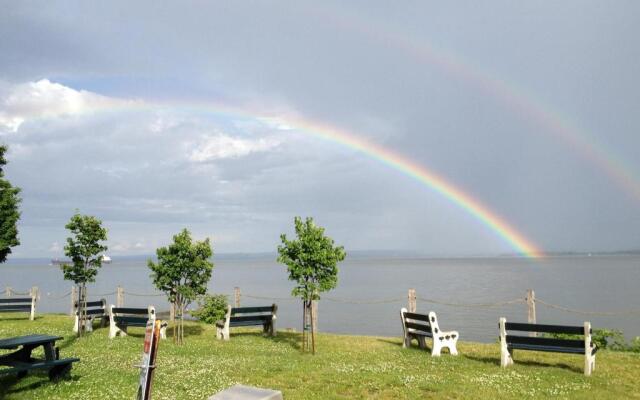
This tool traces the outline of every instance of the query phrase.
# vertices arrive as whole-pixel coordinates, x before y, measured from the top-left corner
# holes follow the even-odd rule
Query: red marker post
[[[157,321],[153,319],[147,321],[142,359],[139,366],[140,370],[139,386],[137,396],[137,400],[151,400],[151,393],[153,373],[156,367],[155,363],[159,342],[161,321]]]

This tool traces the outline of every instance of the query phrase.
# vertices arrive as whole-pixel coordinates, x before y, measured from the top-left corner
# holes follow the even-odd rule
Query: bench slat
[[[80,361],[80,358],[65,358],[67,359],[62,359],[50,361],[45,361],[30,363],[17,363],[13,367],[9,368],[4,368],[0,369],[0,375],[32,370],[37,369],[49,369],[53,367],[61,365],[65,365]]]
[[[269,312],[269,313],[273,312],[273,306],[260,306],[256,307],[248,307],[232,308],[231,315],[243,314],[252,313]]]
[[[105,309],[88,309],[86,313],[88,314],[86,315],[108,315],[108,314]],[[79,315],[79,312],[76,312],[76,315]]]
[[[406,320],[405,325],[407,329],[414,329],[420,331],[431,334],[431,330],[429,325],[421,324],[407,321]]]
[[[532,337],[524,336],[519,336],[507,335],[506,340],[508,345],[514,344],[521,345],[525,345],[540,346],[569,348],[582,349],[584,350],[584,340],[566,339]]]
[[[27,303],[31,304],[32,300],[31,298],[2,298],[4,299],[0,299],[0,304],[23,303]]]
[[[536,351],[551,352],[563,353],[578,354],[584,354],[584,348],[565,347],[553,346],[548,346],[525,344],[515,344],[509,347],[513,349],[526,350]]]
[[[230,317],[230,323],[237,322],[259,321],[263,321],[261,323],[269,322],[273,319],[271,315],[256,315],[254,316],[234,316]]]
[[[430,322],[429,320],[429,316],[425,314],[421,314],[415,313],[405,312],[404,315],[405,319],[410,319],[422,321],[426,322]]]
[[[86,302],[87,307],[93,307],[100,306],[100,308],[103,304],[102,301],[94,301],[90,302]],[[78,306],[78,304],[77,300],[74,304],[74,305],[77,309]]]
[[[124,324],[134,326],[146,326],[148,319],[148,318],[139,317],[131,316],[115,316],[114,319],[117,324]]]
[[[229,325],[230,327],[247,326],[260,326],[264,325],[264,321],[258,321],[254,320],[252,321],[244,321],[234,322],[230,321]]]
[[[13,304],[15,305],[0,305],[0,312],[5,312],[22,311],[26,311],[30,312],[31,308],[31,305],[17,305]]]
[[[584,326],[573,326],[551,325],[536,324],[522,323],[515,323],[505,322],[505,330],[512,330],[530,332],[558,333],[569,334],[575,334],[584,335]]]
[[[127,314],[144,315],[148,315],[149,313],[148,309],[146,308],[123,308],[125,307],[119,308],[115,307],[112,309],[114,313],[119,314]]]

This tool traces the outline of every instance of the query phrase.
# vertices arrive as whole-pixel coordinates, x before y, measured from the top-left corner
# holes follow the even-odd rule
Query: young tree
[[[102,253],[107,250],[107,246],[100,242],[107,240],[107,230],[101,226],[102,222],[94,216],[82,215],[76,212],[65,227],[71,232],[72,236],[67,238],[67,243],[64,248],[66,256],[71,259],[72,264],[64,264],[61,266],[65,280],[71,280],[79,286],[78,295],[78,308],[77,310],[79,319],[78,336],[82,335],[85,329],[85,325],[87,316],[86,305],[86,282],[94,282],[99,269],[102,265]]]
[[[156,287],[167,294],[169,301],[174,305],[178,319],[177,335],[175,324],[173,328],[175,343],[182,345],[184,341],[184,311],[187,305],[194,301],[197,297],[206,294],[207,285],[211,277],[214,264],[208,260],[214,255],[208,238],[201,242],[193,242],[188,230],[183,228],[183,231],[173,237],[173,243],[166,247],[160,247],[156,251],[158,262],[148,261],[148,265],[152,272],[151,276]]]
[[[7,150],[6,146],[0,144],[0,263],[5,262],[7,257],[11,252],[11,248],[20,244],[18,237],[17,222],[20,216],[18,209],[18,205],[20,201],[19,195],[20,189],[12,186],[8,180],[4,179],[3,167],[7,162],[4,155]]]
[[[312,353],[315,354],[315,339],[312,302],[320,299],[319,293],[335,288],[337,284],[337,263],[345,259],[346,254],[342,246],[334,247],[334,240],[324,235],[324,228],[315,225],[312,218],[308,218],[303,222],[300,217],[295,217],[294,221],[297,240],[288,240],[285,234],[281,234],[282,245],[278,246],[278,262],[286,264],[289,274],[289,280],[296,281],[297,285],[292,291],[292,295],[302,298],[303,304],[303,324],[302,347],[303,351],[309,350],[309,337],[306,333],[307,327],[311,326],[311,345]]]

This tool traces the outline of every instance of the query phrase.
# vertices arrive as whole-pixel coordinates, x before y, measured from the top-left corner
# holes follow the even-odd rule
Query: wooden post
[[[416,292],[414,288],[408,290],[408,311],[412,313],[415,313],[417,308],[416,305]]]
[[[120,285],[117,287],[116,296],[116,307],[123,307],[124,305],[124,290]]]
[[[527,292],[526,300],[528,308],[528,323],[532,324],[536,324],[536,320],[535,297],[535,293],[533,289],[528,289]],[[533,337],[537,337],[537,332],[529,332],[529,336]]]
[[[77,289],[75,285],[74,284],[71,288],[70,301],[70,310],[69,315],[73,317],[75,317],[76,309],[75,304],[77,300]]]
[[[311,312],[312,318],[312,332],[315,336],[318,330],[318,326],[317,322],[318,318],[317,316],[318,304],[317,300],[313,300],[312,303],[312,314]]]
[[[9,286],[8,285],[5,289],[5,293],[6,297],[11,297],[12,293],[12,288]]]
[[[241,296],[241,292],[239,287],[234,287],[234,307],[236,308],[240,307]]]

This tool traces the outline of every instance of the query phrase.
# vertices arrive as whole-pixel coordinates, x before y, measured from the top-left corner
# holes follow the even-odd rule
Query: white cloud
[[[278,146],[281,143],[276,139],[271,137],[255,139],[249,139],[233,137],[223,134],[205,138],[191,153],[189,159],[194,162],[204,162],[222,159],[243,157],[252,153],[263,152],[267,151]]]
[[[56,253],[62,251],[62,246],[57,242],[53,242],[49,249],[49,252]]]
[[[30,119],[43,117],[47,118],[72,115],[79,115],[83,113],[101,110],[133,103],[133,102],[104,96],[82,90],[78,91],[69,87],[44,79],[39,81],[13,85],[5,85],[0,91],[0,131],[17,132],[21,125]]]

